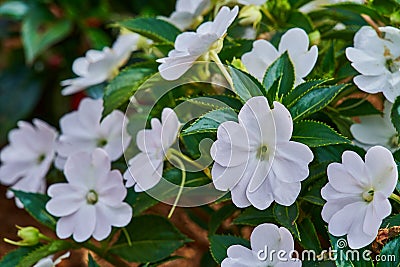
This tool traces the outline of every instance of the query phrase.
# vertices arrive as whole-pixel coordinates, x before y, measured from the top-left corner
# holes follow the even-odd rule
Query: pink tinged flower
[[[277,50],[270,42],[263,40],[258,40],[253,43],[253,48],[250,52],[246,53],[242,56],[242,61],[249,73],[258,79],[262,80],[267,69],[280,55],[287,51],[290,58],[294,66],[295,72],[295,86],[305,81],[302,79],[307,76],[312,70],[317,60],[318,54],[318,49],[316,45],[312,46],[309,50],[309,39],[306,32],[302,29],[298,28],[294,28],[289,30],[284,34],[282,36]]]
[[[59,238],[64,239],[72,235],[74,240],[78,242],[83,242],[92,236],[97,240],[103,240],[110,234],[112,226],[119,227],[124,227],[130,222],[132,215],[132,207],[123,201],[127,193],[127,191],[123,183],[122,176],[118,170],[111,170],[111,165],[110,160],[106,152],[101,149],[96,149],[92,153],[82,152],[75,154],[68,158],[64,171],[67,183],[59,183],[51,185],[48,190],[48,194],[51,198],[46,206],[47,211],[54,216],[59,217],[56,228],[56,233]]]
[[[99,84],[115,76],[116,73],[120,67],[126,63],[132,51],[137,50],[137,45],[140,39],[140,35],[132,33],[128,34],[124,34],[120,35],[111,48],[107,47],[100,51],[98,50],[89,50],[84,57],[77,58],[73,63],[72,70],[79,77],[62,81],[61,85],[66,87],[62,91],[62,95],[70,95],[81,91],[90,86]]]
[[[63,260],[69,257],[70,256],[70,252],[67,252],[59,257],[53,261],[53,257],[52,255],[42,259],[33,266],[34,267],[55,267]]]
[[[162,177],[164,162],[166,156],[169,148],[176,142],[181,125],[175,112],[169,108],[165,108],[162,112],[161,121],[156,118],[151,119],[151,125],[152,129],[146,129],[139,131],[136,137],[137,145],[141,152],[131,159],[129,161],[129,167],[123,176],[127,181],[126,186],[129,187],[135,185],[134,189],[137,192],[145,191],[155,186],[159,182]]]
[[[39,119],[34,119],[32,124],[22,121],[18,122],[18,128],[9,132],[9,140],[10,144],[1,151],[0,158],[2,163],[0,169],[0,182],[5,185],[10,186],[14,189],[27,192],[40,193],[45,193],[46,181],[45,177],[53,161],[55,154],[56,139],[58,134],[55,129]],[[9,190],[6,195],[11,198],[14,194]],[[21,203],[17,201],[17,206],[22,207]]]
[[[361,248],[371,243],[375,238],[383,219],[391,214],[391,205],[388,199],[394,190],[397,182],[398,176],[397,167],[390,150],[380,146],[376,146],[369,149],[366,154],[364,162],[359,155],[352,151],[345,151],[342,156],[342,163],[333,163],[328,166],[327,172],[329,182],[321,190],[322,197],[327,201],[324,206],[322,212],[322,217],[328,224],[328,229],[331,234],[335,236],[340,236],[347,235],[349,247],[355,249]]]
[[[221,48],[221,43],[222,39],[226,33],[228,28],[232,24],[238,13],[238,7],[236,6],[231,10],[227,7],[222,7],[221,9],[213,21],[206,22],[200,25],[195,32],[184,32],[176,37],[174,49],[169,52],[168,57],[158,59],[157,62],[162,63],[159,67],[159,70],[162,77],[167,80],[175,80],[182,76],[194,63],[197,59],[206,54],[211,50],[216,50],[218,53]]]
[[[238,114],[239,123],[231,121],[223,123],[219,126],[217,133],[217,141],[211,146],[211,156],[215,161],[212,171],[213,182],[216,189],[225,191],[230,189],[233,203],[239,207],[246,207],[252,205],[261,210],[268,208],[273,201],[285,206],[289,206],[294,203],[301,189],[301,182],[309,175],[308,164],[314,159],[311,151],[306,145],[290,140],[293,128],[292,118],[288,110],[280,102],[274,102],[274,108],[270,109],[267,99],[263,95],[248,100]]]
[[[352,66],[361,74],[354,78],[354,82],[358,87],[361,90],[371,94],[382,92],[388,101],[393,103],[396,97],[400,95],[400,30],[396,28],[388,26],[379,28],[382,34],[382,39],[372,27],[364,26],[356,34],[354,38],[354,47],[350,47],[346,49],[346,57],[352,62]]]
[[[198,23],[202,21],[202,15],[208,8],[210,4],[210,0],[177,0],[175,10],[170,16],[169,18],[161,17],[163,19],[169,22],[174,25],[181,30],[184,30],[190,28]]]
[[[220,267],[260,267],[264,266],[279,267],[298,267],[302,266],[302,262],[299,259],[293,258],[291,254],[294,250],[294,241],[292,236],[286,228],[282,227],[278,228],[275,224],[265,223],[257,226],[253,231],[250,238],[251,250],[241,245],[233,245],[228,248],[227,253],[228,257],[223,260]],[[271,253],[271,251],[275,251],[275,253]]]
[[[70,156],[78,152],[91,152],[97,148],[103,148],[108,154],[111,160],[113,161],[121,157],[124,151],[130,143],[131,138],[128,134],[126,129],[127,123],[127,119],[121,111],[115,110],[111,113],[101,120],[103,109],[103,102],[101,99],[97,100],[86,98],[81,101],[77,110],[63,116],[60,120],[61,135],[57,145],[57,149],[56,168],[63,169],[66,159]]]
[[[355,139],[356,144],[367,149],[371,147],[376,145],[380,145],[385,147],[389,149],[393,152],[400,148],[399,134],[397,132],[391,121],[390,115],[393,104],[385,100],[384,107],[383,116],[378,115],[359,116],[361,123],[353,124],[350,128],[350,130]]]

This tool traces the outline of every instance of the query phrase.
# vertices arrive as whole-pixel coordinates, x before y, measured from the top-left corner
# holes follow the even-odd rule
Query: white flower
[[[365,246],[371,243],[375,238],[383,219],[391,213],[391,206],[388,198],[394,190],[396,185],[398,176],[396,164],[390,151],[380,146],[376,146],[369,149],[365,156],[365,163],[358,154],[352,151],[345,151],[342,156],[342,164],[338,163],[333,163],[329,165],[327,171],[329,183],[321,189],[321,193],[323,198],[327,201],[322,210],[322,217],[328,224],[328,229],[331,234],[335,236],[341,236],[346,235],[350,248],[357,249]]]
[[[389,26],[378,28],[382,34],[382,38],[380,38],[374,29],[368,26],[363,26],[356,34],[354,38],[354,47],[346,48],[346,57],[352,62],[352,66],[361,74],[354,78],[354,82],[360,90],[374,94],[382,91],[388,101],[393,103],[396,97],[400,95],[400,30]]]
[[[41,193],[45,193],[46,182],[45,177],[53,161],[55,154],[55,149],[57,134],[55,129],[39,119],[34,119],[32,124],[22,121],[18,122],[18,128],[9,132],[9,140],[10,144],[1,151],[0,157],[2,164],[0,168],[0,182],[5,185],[17,190],[21,190],[26,192]],[[10,190],[7,194],[8,197],[13,197],[13,193]],[[22,207],[21,203],[17,201],[17,206]]]
[[[364,3],[364,0],[313,0],[315,1],[311,1],[304,5],[299,9],[301,12],[306,13],[320,9],[325,5],[340,3],[345,2],[349,2],[353,3],[362,4]]]
[[[174,25],[181,30],[184,30],[192,27],[203,20],[202,15],[208,8],[210,4],[210,0],[177,0],[175,8],[175,11],[171,14],[169,18],[162,17],[160,18],[169,22]]]
[[[83,151],[90,152],[99,147],[104,149],[108,154],[112,161],[118,159],[129,144],[131,139],[126,130],[127,120],[123,113],[116,109],[102,120],[101,119],[103,108],[103,102],[101,99],[97,100],[86,98],[81,101],[77,110],[63,116],[60,120],[61,135],[58,142],[57,149],[56,167],[62,170],[67,158],[72,154]]]
[[[177,139],[179,130],[181,126],[176,114],[171,108],[165,108],[162,112],[161,121],[156,118],[151,119],[151,123],[152,129],[146,129],[139,131],[136,137],[137,145],[141,152],[131,159],[129,161],[129,167],[123,176],[127,181],[126,186],[129,187],[135,185],[134,189],[137,192],[145,191],[155,186],[160,181],[163,172],[164,160],[168,150]]]
[[[96,149],[91,153],[83,152],[75,154],[68,158],[64,171],[65,176],[68,183],[59,183],[51,185],[48,190],[48,194],[51,198],[46,205],[47,211],[54,216],[61,217],[57,222],[56,231],[57,236],[62,239],[67,238],[72,235],[75,241],[80,242],[85,241],[91,236],[100,241],[106,238],[111,232],[111,226],[121,227],[125,226],[130,222],[132,215],[132,207],[123,201],[127,193],[121,174],[118,170],[111,170],[111,165],[110,160],[105,151],[101,149]]]
[[[227,253],[228,257],[223,260],[220,267],[262,267],[266,266],[271,267],[299,267],[303,265],[299,259],[292,258],[291,254],[294,250],[294,241],[292,236],[286,228],[282,227],[278,228],[275,224],[265,223],[257,226],[253,231],[250,238],[251,246],[251,250],[241,245],[233,245],[228,248]],[[277,253],[271,253],[271,251],[275,251]]]
[[[114,77],[120,67],[126,63],[132,51],[137,49],[137,44],[139,43],[141,36],[134,33],[120,35],[113,45],[112,48],[106,47],[101,51],[97,50],[87,50],[85,57],[77,58],[73,63],[72,69],[75,74],[79,76],[79,77],[62,81],[61,86],[68,86],[62,90],[62,95],[70,95],[81,91],[90,86],[102,83],[103,82]]]
[[[168,57],[159,59],[156,61],[163,64],[159,65],[159,70],[162,77],[167,80],[175,80],[182,76],[194,63],[199,57],[204,56],[211,50],[220,51],[222,47],[222,39],[226,33],[227,29],[235,19],[238,13],[238,7],[236,6],[231,10],[227,7],[222,7],[221,9],[213,21],[205,22],[199,26],[196,32],[185,32],[177,36],[175,43],[175,49],[169,52]]]
[[[265,40],[258,40],[254,42],[252,51],[246,53],[242,56],[242,60],[249,73],[258,79],[262,80],[267,69],[280,55],[287,51],[290,58],[293,63],[295,71],[295,86],[305,81],[302,79],[309,74],[313,68],[317,60],[318,54],[318,49],[316,45],[312,46],[310,50],[308,50],[309,44],[309,40],[305,30],[298,28],[294,28],[289,30],[284,34],[282,36],[277,50],[272,44]]]
[[[245,5],[258,5],[258,6],[263,4],[267,1],[265,0],[240,0],[236,1],[240,4]]]
[[[360,116],[359,118],[361,122],[351,125],[350,130],[352,134],[358,143],[363,147],[369,148],[375,145],[380,145],[385,147],[389,149],[393,152],[400,148],[399,135],[396,130],[391,121],[390,115],[393,104],[385,100],[384,106],[383,117],[379,115]]]
[[[306,145],[290,140],[293,128],[292,118],[288,110],[280,103],[274,101],[274,109],[270,109],[266,98],[261,96],[249,99],[238,114],[239,123],[231,121],[225,122],[218,127],[217,140],[211,147],[211,156],[215,161],[212,171],[213,183],[218,190],[231,190],[233,204],[239,207],[245,207],[252,205],[259,209],[267,209],[274,200],[281,205],[289,206],[294,203],[301,189],[301,182],[309,175],[308,164],[314,159],[311,151]]]
[[[33,267],[55,267],[63,260],[69,257],[70,256],[70,252],[67,252],[59,257],[55,260],[54,261],[52,260],[53,256],[52,255],[42,259],[36,263]]]

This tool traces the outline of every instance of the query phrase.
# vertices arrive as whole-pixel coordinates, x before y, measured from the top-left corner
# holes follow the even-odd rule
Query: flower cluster
[[[250,266],[302,266],[302,260],[292,254],[297,245],[320,249],[336,237],[346,237],[350,249],[361,249],[373,243],[382,228],[398,223],[400,198],[395,192],[399,190],[400,68],[400,29],[374,22],[375,16],[359,15],[364,21],[355,30],[347,25],[358,21],[353,15],[342,23],[332,19],[352,13],[359,4],[340,4],[333,7],[322,5],[342,1],[313,1],[306,5],[289,1],[241,0],[212,1],[208,0],[177,0],[174,11],[169,17],[143,18],[123,23],[125,27],[111,48],[105,47],[102,51],[90,50],[73,62],[72,70],[79,77],[62,81],[63,95],[73,94],[97,84],[108,83],[101,100],[84,96],[76,110],[62,116],[59,121],[59,131],[40,119],[33,119],[32,124],[21,120],[8,136],[9,144],[1,150],[0,182],[8,187],[7,197],[17,196],[16,204],[27,209],[36,219],[55,229],[58,241],[46,236],[34,227],[18,227],[21,241],[4,240],[14,245],[32,247],[37,267],[55,266],[69,256],[69,252],[54,260],[52,255],[69,249],[84,248],[91,250],[116,266],[138,261],[151,265],[171,258],[171,253],[188,240],[168,221],[177,206],[195,206],[200,198],[211,204],[224,194],[217,204],[204,209],[205,223],[197,214],[186,219],[208,224],[212,255],[221,267]],[[145,195],[160,191],[162,198],[174,197],[174,201],[168,219],[140,213],[158,203]],[[204,66],[191,84],[173,83],[188,72],[197,61]],[[212,60],[225,77],[227,90],[201,84],[222,79],[213,73]],[[230,224],[255,226],[248,241],[218,233],[229,228],[229,233],[245,233],[247,228]],[[348,38],[332,41],[341,26],[354,33],[354,43]],[[385,250],[399,251],[398,243],[389,240]],[[257,35],[252,40],[242,39],[249,28]],[[56,177],[47,188],[47,174],[52,170]],[[122,110],[128,103],[128,99],[136,103],[123,114]],[[203,156],[208,158],[210,163],[207,167],[199,163]],[[192,104],[197,110],[180,109],[186,103]],[[151,44],[151,48],[139,53],[131,53]],[[203,139],[212,140],[207,147],[201,146]],[[158,70],[161,77],[147,79]],[[382,225],[391,213],[396,216]],[[325,22],[321,14],[331,17]],[[41,204],[39,211],[31,206]],[[398,19],[393,13],[389,21]],[[90,243],[91,237],[100,243]],[[126,64],[126,71],[118,72]],[[149,248],[157,250],[147,254]],[[375,109],[383,104],[383,110]]]

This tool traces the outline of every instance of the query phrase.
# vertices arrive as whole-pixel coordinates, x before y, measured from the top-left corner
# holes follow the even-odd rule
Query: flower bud
[[[31,226],[25,227],[15,226],[19,229],[17,233],[17,235],[22,239],[19,241],[13,241],[5,238],[4,241],[11,244],[19,246],[33,246],[39,243],[39,242],[43,235],[40,232],[37,228]]]
[[[239,14],[239,24],[243,26],[246,26],[252,24],[255,29],[258,24],[259,24],[262,18],[262,14],[259,6],[251,5],[247,5],[249,6],[244,6],[241,10]]]

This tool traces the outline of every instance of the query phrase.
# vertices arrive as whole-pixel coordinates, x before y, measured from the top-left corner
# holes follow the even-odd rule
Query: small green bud
[[[16,241],[10,240],[5,238],[4,241],[11,244],[19,246],[33,246],[39,243],[40,239],[44,237],[37,228],[31,226],[25,227],[15,226],[19,229],[17,233],[17,234],[21,239],[20,241]]]
[[[246,68],[241,60],[241,59],[234,58],[231,63],[232,65],[233,66],[238,69],[243,70],[241,71],[247,72]]]

